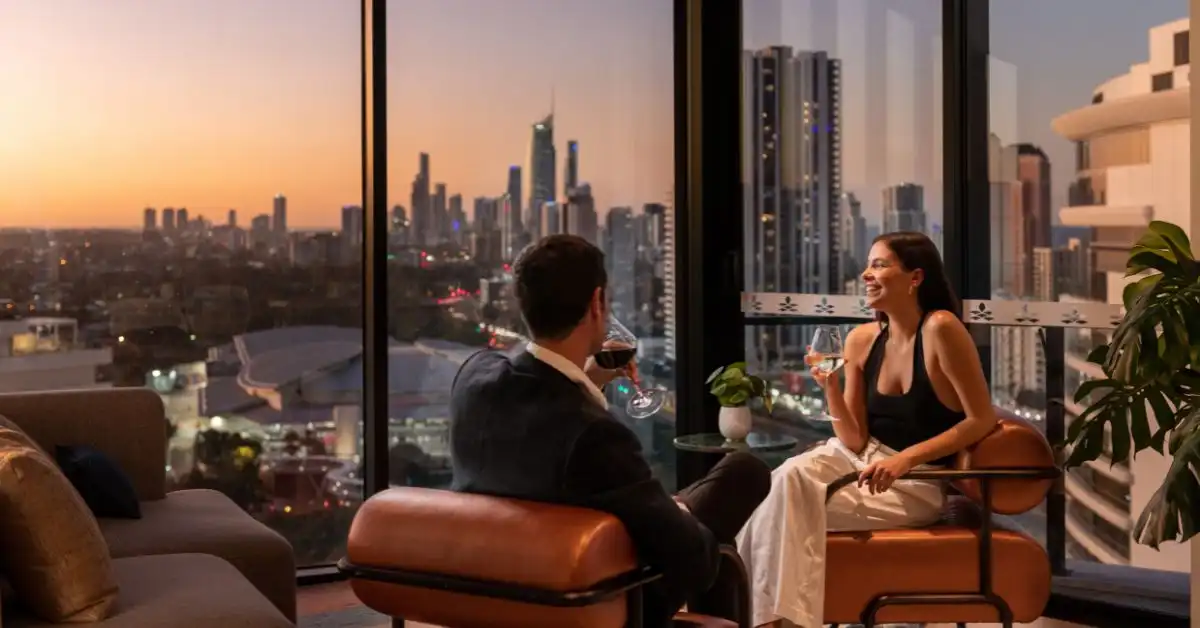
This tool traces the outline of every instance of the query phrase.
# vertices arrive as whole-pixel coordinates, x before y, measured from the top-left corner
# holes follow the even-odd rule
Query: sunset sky
[[[359,203],[359,5],[348,0],[0,0],[0,227],[138,226],[143,207],[183,206],[213,219],[236,207],[244,224],[257,213],[269,213],[274,194],[289,197],[289,222],[296,227],[336,225],[341,205]],[[581,143],[581,178],[592,183],[599,208],[666,200],[673,184],[671,0],[402,0],[389,5],[390,197],[406,207],[418,151],[430,152],[434,180],[469,199],[501,193],[509,165],[527,163],[531,124],[548,112],[554,93],[560,173],[567,139]],[[847,114],[846,187],[860,188],[871,217],[880,186],[914,178],[930,186],[936,147],[934,57],[940,0],[746,0],[746,47],[783,43],[806,49],[819,44],[863,72],[847,81],[886,81],[886,132],[875,138],[864,126],[870,114],[862,103],[844,102]],[[1055,189],[1064,188],[1072,166],[1069,146],[1049,133],[1049,119],[1088,100],[1095,84],[1146,58],[1148,27],[1187,15],[1187,0],[993,0],[993,53],[1016,68],[1016,80],[993,115],[994,124],[1047,147],[1055,167]],[[884,6],[890,65],[870,62],[861,36],[874,32],[854,24]],[[882,170],[867,165],[874,153],[882,154]],[[831,42],[826,25],[831,19],[840,24]]]

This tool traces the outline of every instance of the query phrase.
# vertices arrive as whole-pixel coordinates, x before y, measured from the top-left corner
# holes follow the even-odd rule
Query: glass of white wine
[[[818,358],[812,363],[816,368],[827,376],[836,376],[835,373],[844,366],[843,343],[840,329],[835,326],[822,325],[816,327],[810,346],[810,351]],[[809,417],[815,420],[828,421],[837,420],[834,416],[824,412],[819,415]]]

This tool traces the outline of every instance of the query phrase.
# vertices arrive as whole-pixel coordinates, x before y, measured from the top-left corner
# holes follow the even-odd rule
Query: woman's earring
[[[914,286],[910,284],[908,291],[908,294],[911,295],[914,293]]]

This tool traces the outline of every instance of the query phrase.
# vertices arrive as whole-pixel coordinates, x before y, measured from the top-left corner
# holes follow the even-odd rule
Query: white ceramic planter
[[[743,441],[751,431],[752,417],[750,410],[746,405],[739,407],[721,407],[719,414],[719,431],[728,441]]]

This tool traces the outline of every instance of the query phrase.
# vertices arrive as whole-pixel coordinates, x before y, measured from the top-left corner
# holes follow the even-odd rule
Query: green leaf
[[[744,390],[739,390],[734,392],[726,398],[727,404],[733,406],[739,406],[743,405],[748,401],[750,394]]]
[[[759,377],[751,375],[748,378],[752,394],[758,396],[763,395],[766,391],[766,384],[764,380]]]
[[[1156,270],[1167,275],[1174,275],[1179,274],[1180,270],[1174,259],[1169,258],[1170,253],[1146,249],[1138,249],[1129,259],[1127,265],[1127,273],[1134,274],[1150,269]]]
[[[1146,276],[1125,286],[1123,292],[1122,301],[1127,310],[1131,310],[1136,299],[1147,291],[1157,286],[1163,277],[1161,273],[1155,273]]]
[[[1103,365],[1106,361],[1110,347],[1107,343],[1096,347],[1090,351],[1087,357],[1087,361],[1096,364]]]
[[[1139,399],[1131,405],[1129,417],[1129,427],[1132,435],[1134,448],[1133,453],[1136,457],[1136,453],[1149,447],[1152,439],[1151,428],[1149,424],[1146,408],[1146,401]]]
[[[1155,421],[1160,427],[1151,438],[1150,443],[1146,446],[1160,453],[1163,451],[1163,446],[1165,437],[1169,428],[1162,427],[1169,422],[1173,424],[1174,422],[1172,418],[1174,414],[1171,410],[1168,400],[1162,391],[1156,390],[1151,392],[1147,397],[1149,403],[1154,416]]]
[[[1074,396],[1074,402],[1079,403],[1084,402],[1088,396],[1097,390],[1106,389],[1111,389],[1120,387],[1120,383],[1112,379],[1097,379],[1086,381],[1079,385]]]
[[[1112,464],[1129,461],[1131,450],[1131,436],[1128,415],[1119,411],[1109,411],[1107,421],[1111,426],[1111,447],[1112,451],[1111,460]]]
[[[737,368],[727,367],[720,377],[725,381],[734,382],[742,380],[745,374],[743,370]]]
[[[1103,430],[1101,424],[1098,436],[1095,430],[1090,430],[1074,445],[1068,458],[1064,464],[1064,468],[1071,468],[1076,467],[1088,461],[1096,460],[1103,451]]]
[[[711,384],[725,369],[725,367],[719,367],[711,373],[705,381],[706,384]]]
[[[1182,228],[1169,222],[1154,220],[1148,226],[1149,232],[1159,236],[1169,244],[1176,248],[1186,252],[1187,257],[1191,257],[1191,245],[1188,237]]]
[[[727,391],[728,385],[724,382],[719,381],[713,385],[711,389],[711,393],[719,398]]]
[[[1177,265],[1184,274],[1187,279],[1194,281],[1200,273],[1198,269],[1196,261],[1191,256],[1190,251],[1186,251],[1182,249],[1174,242],[1170,239],[1166,239],[1167,245],[1176,261]]]
[[[1137,249],[1163,250],[1167,248],[1166,240],[1158,233],[1153,230],[1148,228],[1139,238],[1134,244],[1132,248]]]
[[[747,372],[747,363],[744,361],[739,361],[731,364],[726,367],[728,369],[736,369],[745,373]]]
[[[1156,548],[1165,541],[1185,542],[1195,536],[1197,529],[1196,513],[1200,512],[1200,481],[1196,478],[1200,470],[1200,429],[1196,429],[1200,421],[1200,412],[1194,411],[1180,423],[1181,436],[1170,467],[1161,486],[1152,496],[1134,526],[1133,537],[1138,542]]]

